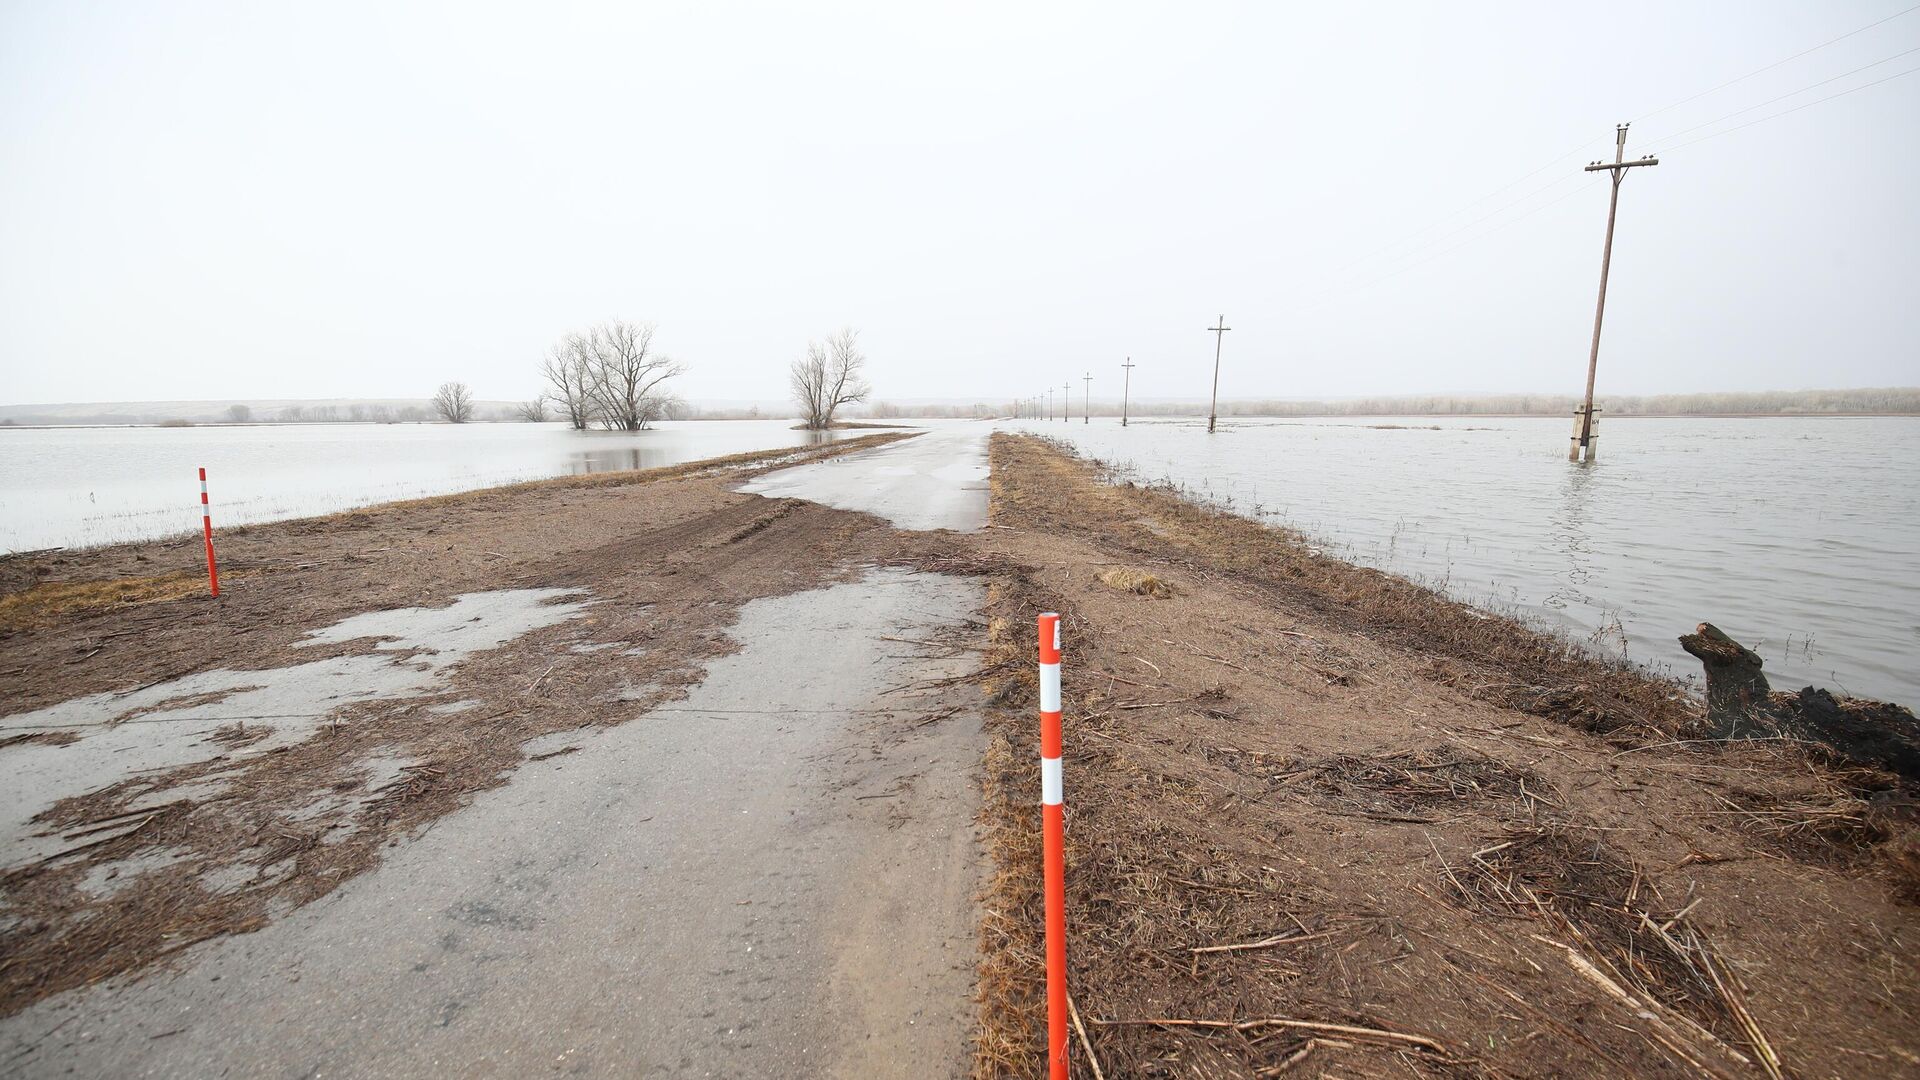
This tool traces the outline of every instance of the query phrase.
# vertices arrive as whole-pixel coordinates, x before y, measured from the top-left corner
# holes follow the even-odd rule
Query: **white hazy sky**
[[[693,399],[781,398],[785,362],[840,324],[861,327],[880,396],[1004,400],[1093,372],[1102,397],[1131,353],[1136,395],[1204,397],[1216,313],[1228,315],[1224,397],[1577,390],[1582,382],[1607,201],[1604,184],[1579,166],[1611,152],[1613,123],[1636,118],[1627,149],[1664,160],[1627,178],[1601,366],[1602,393],[1833,387],[1920,383],[1920,73],[1774,118],[1780,111],[1920,66],[1919,10],[1662,112],[1662,108],[1901,11],[1903,0],[1870,3],[1344,4],[454,4],[64,3],[0,1],[0,403],[227,397],[424,396],[444,378],[466,379],[483,399],[531,397],[536,356],[561,333],[612,315],[658,323],[660,344],[692,367],[679,390]]]

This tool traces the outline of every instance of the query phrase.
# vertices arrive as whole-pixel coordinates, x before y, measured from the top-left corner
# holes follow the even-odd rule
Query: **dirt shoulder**
[[[1038,439],[999,434],[992,443],[993,526],[979,537],[980,560],[999,567],[990,602],[994,701],[986,784],[997,866],[982,930],[980,1077],[1030,1076],[1043,1022],[1032,684],[1033,615],[1044,609],[1063,613],[1071,987],[1087,1040],[1108,1076],[1417,1075],[1920,1076],[1911,827],[1888,777],[1831,767],[1786,744],[1712,745],[1687,742],[1696,711],[1675,687],[1586,658],[1520,625],[1459,606],[1399,579],[1318,556],[1289,534],[1187,504],[1163,491],[1105,483],[1094,467]],[[1095,1076],[1076,1036],[1075,1076]]]

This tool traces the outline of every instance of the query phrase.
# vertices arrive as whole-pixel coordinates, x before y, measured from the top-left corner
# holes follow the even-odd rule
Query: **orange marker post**
[[[1068,1016],[1064,874],[1064,809],[1063,805],[1060,626],[1057,612],[1038,615],[1038,647],[1040,702],[1046,973],[1048,1008],[1048,1075],[1051,1080],[1068,1080]]]
[[[219,592],[217,570],[212,534],[206,470],[203,466],[198,469],[201,491],[201,504],[203,512],[203,523],[205,551],[209,577],[211,595],[217,598]]]

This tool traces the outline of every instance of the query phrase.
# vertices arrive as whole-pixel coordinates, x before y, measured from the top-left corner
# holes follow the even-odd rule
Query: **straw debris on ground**
[[[1038,438],[1001,434],[992,442],[992,522],[980,542],[999,561],[988,608],[991,675],[985,821],[995,873],[983,900],[978,1078],[1035,1076],[1044,1029],[1037,806],[1034,797],[1034,615],[1057,610],[1063,623],[1070,989],[1086,1035],[1074,1034],[1074,1077],[1107,1077],[1920,1076],[1920,981],[1912,961],[1920,920],[1900,885],[1913,825],[1882,777],[1839,772],[1793,745],[1729,746],[1698,741],[1699,708],[1682,690],[1504,617],[1468,609],[1409,582],[1325,557],[1295,536],[1132,482]],[[1176,594],[1148,605],[1102,576],[1117,567],[1183,582]],[[1791,859],[1769,831],[1848,849],[1848,859]]]

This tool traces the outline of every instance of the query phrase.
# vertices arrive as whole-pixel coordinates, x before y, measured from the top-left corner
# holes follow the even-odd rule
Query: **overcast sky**
[[[0,403],[229,397],[426,396],[442,379],[464,378],[483,399],[531,397],[536,357],[556,336],[610,315],[658,323],[658,343],[691,366],[679,390],[691,399],[781,398],[785,365],[813,337],[847,323],[862,330],[879,396],[1004,400],[1093,372],[1095,396],[1111,392],[1130,353],[1137,395],[1205,397],[1217,313],[1228,317],[1223,397],[1580,390],[1608,195],[1582,164],[1611,153],[1613,123],[1635,119],[1627,153],[1662,156],[1626,179],[1600,374],[1601,393],[1920,384],[1920,73],[1774,118],[1780,111],[1919,67],[1918,10],[1670,109],[1673,104],[1901,11],[1906,3],[1341,4],[526,4],[93,4],[0,1]]]

